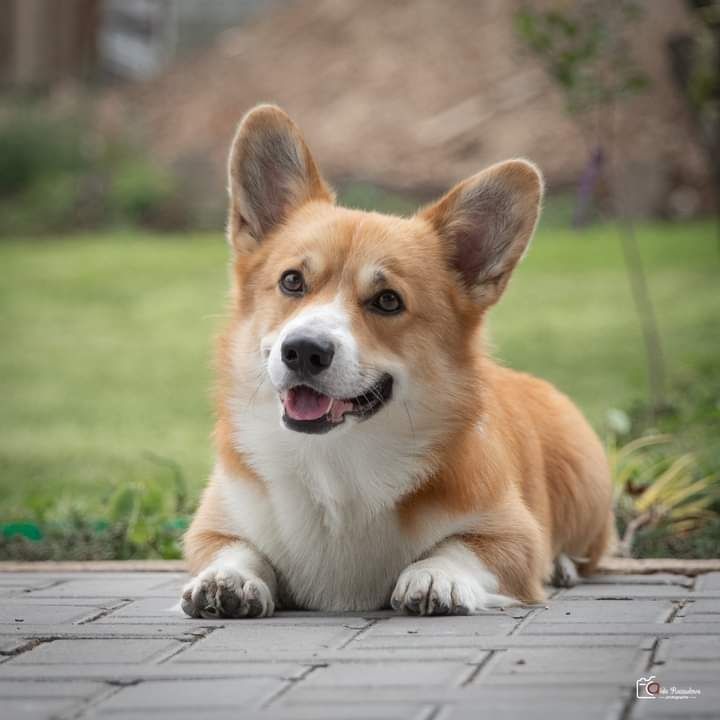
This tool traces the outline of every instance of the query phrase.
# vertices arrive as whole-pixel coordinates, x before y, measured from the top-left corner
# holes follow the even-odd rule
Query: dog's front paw
[[[184,612],[192,618],[251,618],[272,616],[274,610],[274,603],[271,591],[265,582],[256,576],[235,569],[210,566],[183,588],[181,605]]]
[[[496,587],[486,588],[473,576],[464,577],[450,574],[443,569],[430,567],[423,567],[423,563],[417,563],[405,569],[401,574],[397,582],[391,598],[391,605],[393,609],[413,615],[468,615],[492,607],[503,607],[517,602],[511,598],[495,593]]]

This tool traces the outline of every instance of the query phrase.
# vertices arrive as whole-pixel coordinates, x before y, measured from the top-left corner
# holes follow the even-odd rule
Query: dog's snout
[[[335,350],[332,342],[326,340],[297,336],[286,339],[282,344],[281,349],[282,362],[290,369],[301,375],[316,375],[327,369],[331,365]]]

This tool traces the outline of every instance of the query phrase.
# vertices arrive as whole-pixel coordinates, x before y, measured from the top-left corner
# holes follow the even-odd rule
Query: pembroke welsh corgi
[[[546,382],[498,365],[484,352],[482,330],[485,313],[500,298],[536,227],[543,191],[542,177],[534,164],[518,159],[497,164],[460,183],[441,199],[408,219],[338,207],[296,125],[280,108],[262,104],[244,117],[233,141],[229,161],[229,241],[232,251],[230,321],[219,343],[215,469],[185,540],[185,555],[194,578],[183,590],[182,609],[193,617],[265,617],[279,607],[358,612],[389,607],[412,614],[465,614],[512,602],[537,603],[544,598],[543,582],[552,579],[568,585],[593,570],[614,532],[610,473],[601,443],[572,401]]]

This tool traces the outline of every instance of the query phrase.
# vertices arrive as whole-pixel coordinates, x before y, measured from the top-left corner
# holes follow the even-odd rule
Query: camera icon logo
[[[660,684],[656,680],[654,675],[644,678],[643,676],[636,681],[636,697],[639,699],[656,699],[660,692]]]

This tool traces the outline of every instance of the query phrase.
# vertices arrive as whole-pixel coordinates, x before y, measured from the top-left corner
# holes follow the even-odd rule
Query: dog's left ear
[[[495,303],[504,291],[512,271],[527,249],[538,219],[543,190],[543,182],[539,171],[532,163],[522,160],[512,160],[495,165],[457,185],[439,201],[422,211],[421,215],[447,243],[449,263],[458,274],[462,284],[479,304],[486,307]]]

